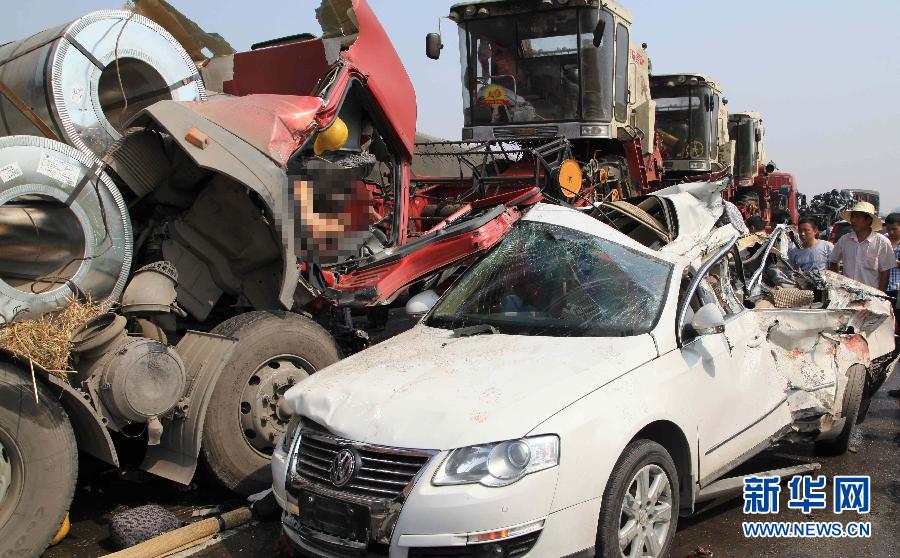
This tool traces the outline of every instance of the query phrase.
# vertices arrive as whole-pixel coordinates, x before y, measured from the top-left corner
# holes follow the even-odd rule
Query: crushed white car
[[[651,196],[602,204],[588,212],[551,205],[537,205],[496,248],[465,273],[412,330],[334,365],[292,388],[286,397],[295,414],[273,457],[274,491],[283,509],[284,532],[304,554],[315,556],[388,555],[392,557],[463,556],[549,557],[570,556],[667,556],[679,515],[689,514],[717,479],[765,448],[783,441],[810,440],[833,452],[845,451],[853,425],[864,417],[868,399],[894,365],[894,316],[884,294],[830,272],[804,274],[793,271],[776,248],[788,229],[778,228],[767,243],[747,241],[725,210],[718,183],[671,188]]]

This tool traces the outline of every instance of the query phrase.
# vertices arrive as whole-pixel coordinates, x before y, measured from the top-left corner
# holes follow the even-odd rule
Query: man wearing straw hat
[[[884,236],[876,232],[882,229],[882,224],[872,204],[867,202],[858,202],[848,210],[843,212],[841,218],[850,222],[853,233],[843,235],[837,242],[829,258],[829,268],[833,271],[837,271],[839,262],[843,262],[843,275],[883,291],[887,289],[890,270],[897,264],[891,242]]]

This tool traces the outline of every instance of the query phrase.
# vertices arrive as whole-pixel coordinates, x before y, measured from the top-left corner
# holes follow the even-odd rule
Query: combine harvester
[[[640,195],[658,188],[662,178],[662,164],[655,140],[655,105],[649,91],[649,59],[645,47],[630,42],[631,16],[618,2],[590,2],[505,0],[464,2],[453,5],[448,17],[458,25],[463,46],[461,52],[464,123],[461,142],[424,143],[417,147],[420,157],[455,157],[461,152],[470,153],[476,172],[484,173],[486,161],[500,190],[508,180],[515,185],[524,171],[524,164],[493,164],[494,156],[503,157],[508,144],[524,145],[538,153],[556,153],[564,143],[571,146],[571,156],[541,175],[544,194],[560,201],[579,205]],[[422,176],[417,179],[418,186],[442,192],[439,197],[449,197],[470,188],[466,181],[453,183]],[[440,33],[430,33],[426,39],[428,57],[437,60],[443,47]]]
[[[656,105],[656,128],[659,138],[665,171],[665,183],[670,184],[685,181],[695,181],[711,175],[717,177],[730,173],[734,163],[734,142],[729,138],[727,102],[718,83],[701,74],[672,74],[668,75],[654,75],[651,79],[651,93]]]
[[[745,218],[756,215],[772,225],[789,223],[796,225],[799,218],[796,180],[793,174],[778,171],[774,161],[766,162],[765,130],[760,112],[740,112],[729,115],[729,135],[735,142],[735,157],[733,177],[734,185],[732,200],[742,212]]]

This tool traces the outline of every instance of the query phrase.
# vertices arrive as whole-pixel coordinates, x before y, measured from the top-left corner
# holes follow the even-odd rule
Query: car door
[[[724,327],[714,332],[694,332],[690,326],[691,311],[686,310],[680,320],[682,357],[692,372],[699,391],[696,400],[701,483],[713,480],[762,447],[771,433],[766,418],[773,411],[767,406],[773,393],[782,387],[773,380],[772,370],[765,370],[763,355],[765,332],[761,331],[755,314],[743,305],[743,275],[737,251],[731,245],[705,261],[683,295],[687,308],[695,310],[712,303],[720,310],[724,319]]]

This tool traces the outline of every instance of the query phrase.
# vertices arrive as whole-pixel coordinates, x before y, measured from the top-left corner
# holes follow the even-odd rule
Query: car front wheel
[[[662,558],[668,555],[677,525],[679,498],[679,488],[676,468],[671,457],[664,447],[650,440],[639,439],[630,443],[620,457],[611,474],[604,494],[598,526],[596,553],[597,558]]]

